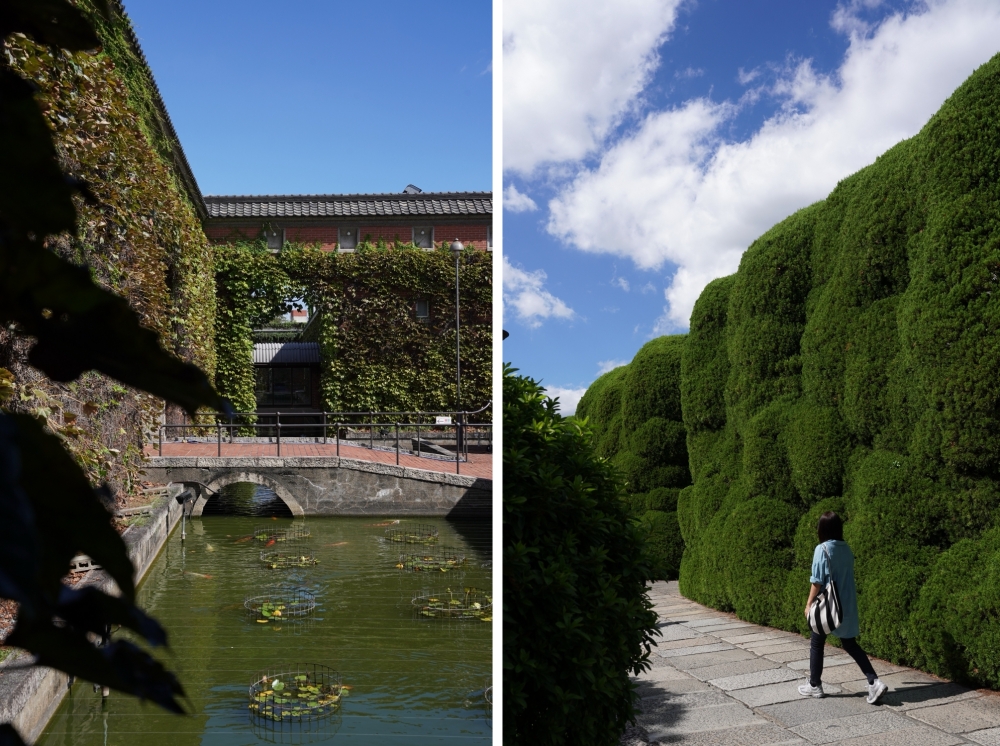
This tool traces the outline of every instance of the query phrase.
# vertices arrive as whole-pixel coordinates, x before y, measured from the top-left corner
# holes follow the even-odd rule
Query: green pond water
[[[462,568],[445,572],[406,572],[395,567],[403,553],[433,553],[420,546],[387,542],[380,518],[305,518],[311,536],[298,543],[268,547],[315,556],[319,564],[282,570],[269,570],[260,561],[261,543],[253,539],[236,543],[259,527],[285,528],[300,524],[289,519],[219,515],[189,520],[184,545],[177,528],[139,588],[139,604],[166,626],[171,648],[161,658],[179,676],[188,696],[188,717],[175,716],[115,691],[106,701],[86,682],[76,682],[37,743],[46,746],[193,744],[228,746],[267,743],[343,743],[358,744],[415,743],[479,744],[492,741],[492,714],[482,693],[491,682],[492,621],[425,618],[413,610],[413,596],[424,591],[437,595],[473,587],[492,593],[490,525],[447,522],[433,517],[404,521],[399,525],[431,524],[439,530],[438,544],[454,547],[466,556]],[[335,669],[352,688],[336,715],[298,724],[251,720],[247,688],[264,673],[276,673],[298,664],[321,664]],[[314,592],[318,606],[306,622],[273,619],[259,624],[245,613],[244,599],[274,590],[275,583],[296,586]]]

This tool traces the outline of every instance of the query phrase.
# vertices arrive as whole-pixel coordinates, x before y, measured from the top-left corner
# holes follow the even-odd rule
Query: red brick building
[[[492,192],[425,193],[410,185],[402,193],[339,195],[244,196],[208,196],[204,198],[207,214],[205,230],[209,240],[215,243],[264,238],[272,249],[279,250],[285,242],[317,244],[325,251],[352,252],[359,241],[401,241],[430,249],[456,239],[479,250],[492,251]]]

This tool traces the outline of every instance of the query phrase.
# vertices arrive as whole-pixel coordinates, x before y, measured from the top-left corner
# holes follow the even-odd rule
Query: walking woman
[[[814,551],[811,575],[811,588],[805,611],[807,620],[814,600],[832,578],[840,600],[841,612],[841,623],[832,633],[840,638],[844,650],[853,658],[867,678],[868,684],[867,702],[874,705],[888,688],[880,681],[867,655],[855,639],[859,632],[859,626],[854,569],[854,556],[848,544],[843,541],[843,521],[834,511],[828,511],[820,517],[818,525],[819,544]],[[810,662],[810,677],[808,683],[797,687],[802,696],[823,697],[822,676],[826,634],[813,630],[811,639]]]

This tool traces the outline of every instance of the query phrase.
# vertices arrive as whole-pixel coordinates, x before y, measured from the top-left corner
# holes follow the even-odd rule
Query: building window
[[[429,319],[429,301],[425,300],[417,300],[415,304],[415,315],[417,319]]]
[[[416,247],[427,249],[433,249],[433,227],[424,226],[422,227],[413,227],[413,242]]]
[[[355,226],[348,226],[338,228],[338,243],[341,251],[355,251],[358,241],[358,235],[359,229]]]
[[[487,233],[486,242],[487,250],[492,251],[493,246],[492,235],[492,226],[487,226]]]
[[[281,251],[284,241],[284,230],[268,224],[264,226],[263,231],[268,249],[272,251]]]
[[[256,381],[255,390],[258,408],[263,407],[294,406],[311,406],[311,369],[307,367],[255,367]]]

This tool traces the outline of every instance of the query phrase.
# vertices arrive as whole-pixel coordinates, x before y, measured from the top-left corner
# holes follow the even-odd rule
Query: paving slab
[[[761,707],[756,710],[780,724],[791,728],[811,722],[820,722],[837,718],[871,713],[874,706],[867,704],[865,698],[855,694],[841,694],[822,698],[803,697],[796,701]]]
[[[891,688],[880,698],[879,703],[883,706],[902,711],[976,698],[982,696],[981,692],[949,682],[928,685],[924,684],[907,687],[898,687],[891,684],[892,675],[879,679]],[[867,680],[846,682],[843,686],[844,690],[856,692],[866,691]]]
[[[741,630],[737,630],[731,635],[719,635],[720,638],[731,643],[736,644],[780,638],[785,636],[784,633],[776,632],[759,632],[747,633]]]
[[[740,629],[756,629],[755,625],[751,625],[745,622],[734,621],[723,624],[698,627],[699,631],[709,634],[721,631]]]
[[[664,626],[659,628],[661,634],[656,639],[659,641],[667,641],[691,639],[695,639],[703,636],[702,634],[680,625]]]
[[[800,677],[794,680],[728,692],[729,696],[742,702],[750,707],[755,708],[773,704],[800,700],[802,696],[798,691],[798,687],[804,682]],[[828,694],[836,694],[841,692],[840,688],[835,685],[824,684],[824,691]]]
[[[734,649],[716,652],[691,655],[668,659],[675,667],[686,671],[698,668],[717,665],[739,661],[757,659],[757,656],[750,652],[734,648]]]
[[[710,684],[726,692],[793,680],[800,681],[801,677],[798,673],[783,667],[755,672],[708,680]]]
[[[841,656],[824,656],[824,670],[838,666],[849,664],[857,665],[852,657],[846,654]],[[807,670],[811,667],[808,658],[804,660],[795,661],[788,663],[788,667],[794,670]]]
[[[649,670],[643,672],[637,677],[631,677],[644,680],[657,681],[686,680],[698,680],[688,674],[668,665],[660,667],[655,667]]]
[[[989,728],[964,734],[966,739],[984,746],[1000,746],[1000,728]]]
[[[822,677],[822,681],[825,687],[826,683],[841,684],[850,681],[862,681],[867,684],[866,676],[862,673],[860,669],[856,666],[838,666],[831,669],[825,668]],[[808,677],[808,668],[802,671],[803,677]]]
[[[763,656],[780,663],[788,663],[800,660],[809,655],[809,648],[796,645],[793,647],[788,647],[783,650],[768,652],[753,651]]]
[[[992,695],[973,699],[960,701],[942,705],[913,709],[907,712],[908,716],[950,733],[966,733],[1000,726],[1000,698]]]
[[[759,658],[751,657],[747,659],[690,669],[687,673],[698,679],[704,681],[779,668],[778,664]]]
[[[743,644],[738,647],[749,650],[759,655],[762,655],[773,652],[781,652],[794,649],[795,650],[808,652],[809,648],[807,644],[800,640],[790,639],[780,639],[776,640],[767,640],[756,643]]]
[[[852,738],[836,742],[838,746],[953,746],[965,742],[960,738],[942,731],[915,723],[915,727],[912,727]]]
[[[666,658],[670,658],[701,654],[718,652],[728,650],[733,650],[735,647],[727,643],[716,642],[714,643],[699,645],[689,645],[677,648],[665,649],[658,648],[656,652],[662,657]]]
[[[699,635],[696,637],[691,637],[669,640],[663,640],[656,643],[656,647],[660,650],[680,649],[681,648],[703,645],[719,644],[721,641],[717,638],[705,635]],[[728,644],[727,647],[733,647]]]
[[[661,740],[674,736],[702,731],[712,731],[741,728],[748,725],[764,723],[768,722],[740,703],[729,704],[689,709],[678,707],[676,713],[671,713],[672,719],[668,722],[662,720],[654,721],[651,717],[647,725],[645,714],[639,717],[639,722],[645,726],[653,739]],[[671,741],[680,740],[671,737]]]
[[[826,744],[859,737],[872,735],[894,730],[906,730],[912,727],[912,721],[894,712],[881,711],[865,714],[804,724],[790,729],[814,744]]]
[[[712,616],[691,620],[690,622],[686,622],[686,626],[697,628],[707,626],[715,626],[732,623],[735,621],[732,617],[724,616]]]
[[[738,727],[689,733],[683,735],[664,738],[660,743],[681,746],[805,746],[807,742],[789,731],[771,723],[764,722],[745,725]]]

